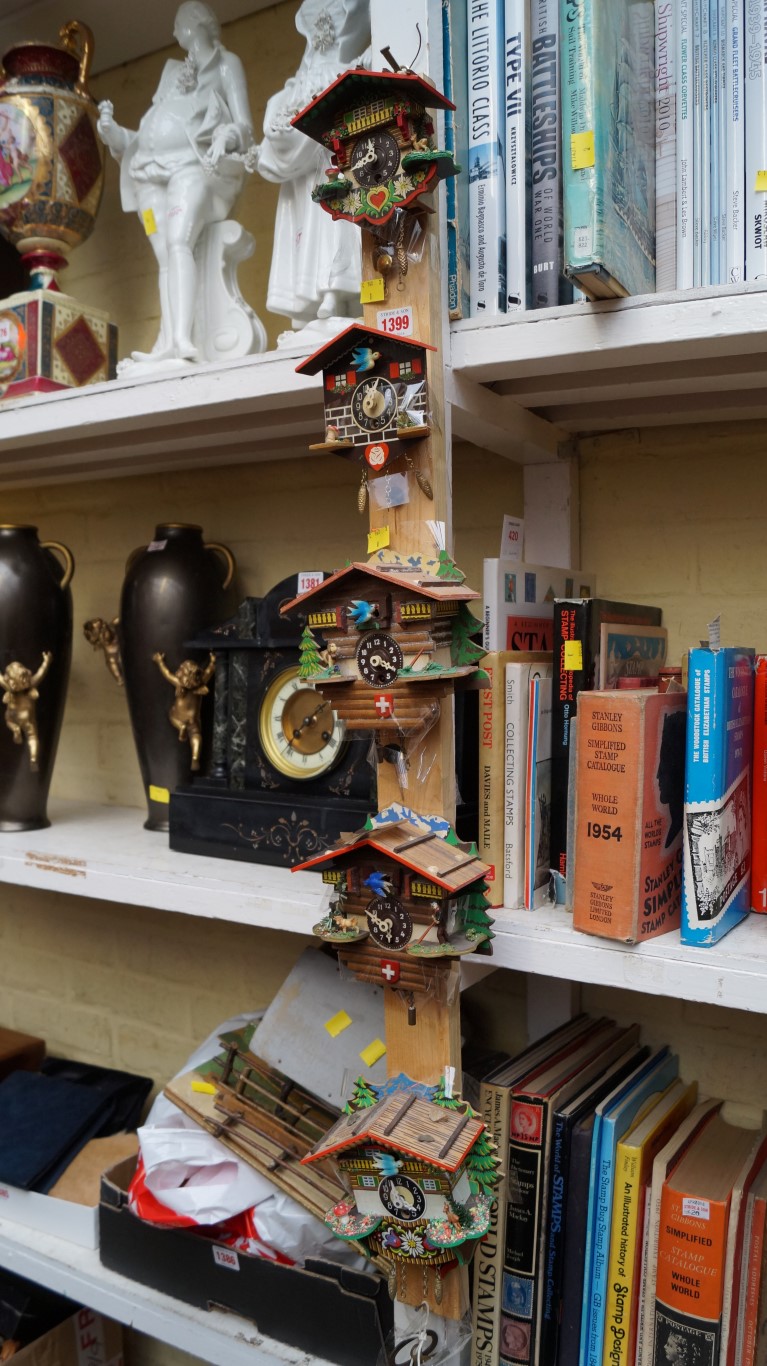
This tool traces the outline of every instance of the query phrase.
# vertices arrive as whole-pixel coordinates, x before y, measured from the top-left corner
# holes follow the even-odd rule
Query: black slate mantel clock
[[[261,598],[246,598],[234,618],[200,634],[189,646],[215,653],[214,732],[210,771],[172,794],[170,804],[170,847],[176,851],[290,866],[332,846],[343,832],[360,827],[375,804],[375,776],[368,761],[366,740],[346,735],[343,724],[310,682],[299,675],[299,646],[305,623],[304,615],[280,616],[280,608],[306,587],[300,575],[291,575]]]

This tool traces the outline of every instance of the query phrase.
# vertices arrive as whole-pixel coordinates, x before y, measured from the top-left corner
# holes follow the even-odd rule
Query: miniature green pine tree
[[[309,679],[322,672],[324,666],[319,653],[317,642],[311,630],[307,624],[302,634],[299,649],[299,677],[303,679]]]
[[[480,883],[462,897],[459,901],[459,909],[462,913],[464,925],[467,935],[471,939],[480,937],[486,940],[494,938],[491,928],[493,920],[488,914],[488,900],[485,894],[487,887],[485,883]]]
[[[486,1127],[483,1127],[466,1160],[466,1171],[473,1194],[480,1193],[491,1196],[498,1181],[498,1169],[500,1165],[496,1147],[492,1140]],[[433,1102],[443,1108],[462,1111],[475,1120],[479,1117],[469,1104],[458,1098],[446,1096],[444,1074],[434,1091]]]
[[[477,644],[472,638],[476,633],[482,629],[482,623],[474,616],[465,602],[460,605],[458,614],[453,623],[451,642],[451,661],[454,666],[463,666],[476,663],[484,656],[485,652],[481,644]]]
[[[354,1089],[351,1097],[344,1108],[345,1114],[370,1107],[376,1104],[379,1098],[375,1089],[363,1078],[359,1076],[354,1085]]]

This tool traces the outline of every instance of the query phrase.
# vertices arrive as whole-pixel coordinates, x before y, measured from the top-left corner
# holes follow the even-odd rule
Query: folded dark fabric
[[[104,1111],[104,1125],[94,1137],[109,1137],[115,1134],[134,1131],[142,1121],[144,1106],[153,1086],[151,1078],[119,1070],[62,1058],[47,1057],[39,1068],[46,1076],[57,1077],[100,1092],[105,1100],[111,1101],[111,1109]]]
[[[105,1109],[109,1104],[100,1092],[39,1073],[19,1071],[0,1081],[0,1181],[27,1190],[46,1192],[85,1144],[101,1127]]]

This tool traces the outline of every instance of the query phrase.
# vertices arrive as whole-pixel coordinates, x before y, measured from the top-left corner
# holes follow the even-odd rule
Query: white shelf
[[[87,1249],[4,1220],[0,1224],[0,1265],[90,1308],[216,1366],[328,1366],[325,1360],[296,1350],[259,1334],[254,1324],[234,1314],[196,1309],[102,1267],[97,1250]]]
[[[712,948],[693,948],[681,945],[678,932],[672,932],[641,945],[628,946],[574,931],[571,917],[561,908],[553,907],[532,912],[504,910],[494,911],[493,964],[554,978],[577,981],[767,1014],[767,916],[751,915]]]
[[[558,446],[574,433],[721,419],[738,420],[767,416],[767,284],[758,283],[571,306],[488,320],[470,320],[453,325],[446,388],[456,434],[522,463],[557,460]],[[0,406],[0,486],[12,487],[183,469],[215,463],[246,463],[303,456],[322,431],[321,377],[296,376],[295,368],[303,352],[273,352],[239,361],[200,366],[186,373],[137,381],[128,379],[25,399]]]
[[[192,371],[140,380],[125,379],[8,402],[0,408],[0,485],[13,487],[45,482],[69,482],[99,477],[115,477],[193,467],[292,458],[306,455],[309,442],[317,440],[323,426],[321,377],[298,377],[294,371],[303,353],[272,352],[238,361],[197,366]]]
[[[168,848],[167,836],[142,829],[143,811],[88,803],[58,801],[51,804],[52,827],[44,831],[0,835],[0,882],[256,926],[309,935],[327,907],[331,890],[314,873],[291,873],[288,869],[174,853]],[[558,907],[531,912],[496,910],[492,958],[466,959],[468,982],[473,969],[503,967],[549,977],[612,985],[650,994],[711,1003],[767,1014],[767,917],[752,915],[712,949],[682,947],[675,932],[640,946],[625,946],[574,931],[571,917]]]
[[[497,395],[570,434],[713,420],[740,420],[767,416],[767,284],[757,282],[737,287],[720,287],[594,303],[582,303],[484,321],[470,320],[453,325],[451,368],[466,381],[493,386]]]
[[[327,905],[330,889],[313,873],[291,873],[288,869],[175,853],[168,848],[168,835],[143,830],[144,813],[138,809],[102,806],[95,803],[53,801],[50,805],[51,828],[38,831],[0,834],[0,882],[43,889],[220,920],[309,934]]]

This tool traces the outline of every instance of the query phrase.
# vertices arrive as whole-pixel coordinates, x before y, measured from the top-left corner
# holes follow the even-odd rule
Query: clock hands
[[[328,708],[329,704],[327,701],[323,700],[310,715],[304,718],[300,726],[294,729],[292,739],[294,741],[300,738],[303,730],[314,723],[318,715],[324,710]],[[330,735],[326,736],[329,740]],[[326,738],[324,734],[322,738]]]

